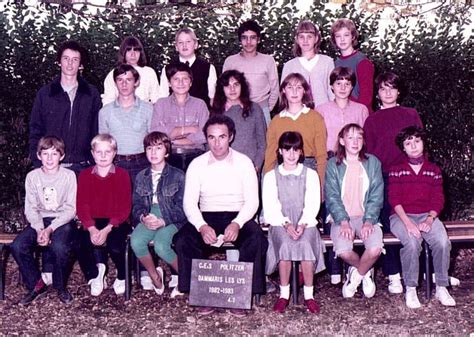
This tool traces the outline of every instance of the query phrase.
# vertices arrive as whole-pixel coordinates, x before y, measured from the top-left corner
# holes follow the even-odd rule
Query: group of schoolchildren
[[[182,204],[186,185],[184,172],[192,160],[206,152],[202,123],[210,116],[223,114],[234,120],[235,130],[232,148],[248,156],[261,177],[262,221],[270,225],[265,274],[279,273],[280,295],[273,308],[277,312],[283,313],[289,304],[291,261],[300,261],[305,304],[309,312],[318,313],[320,309],[313,296],[314,274],[326,268],[323,256],[325,249],[317,224],[322,219],[325,231],[330,234],[334,248],[327,263],[333,285],[342,282],[339,258],[349,265],[342,289],[343,297],[353,297],[361,283],[364,296],[373,297],[376,290],[373,267],[382,253],[386,253],[384,271],[389,277],[389,292],[402,293],[400,271],[404,280],[406,305],[410,308],[420,308],[417,292],[421,243],[426,240],[433,252],[433,262],[436,279],[436,298],[445,306],[455,306],[455,301],[447,291],[450,243],[443,225],[438,218],[444,203],[441,170],[428,160],[425,146],[426,136],[416,110],[397,105],[404,88],[399,76],[390,72],[380,74],[374,83],[381,109],[372,113],[374,66],[367,57],[356,49],[358,33],[352,20],[340,19],[332,25],[331,40],[341,53],[336,61],[318,52],[321,38],[318,28],[310,21],[302,21],[295,30],[294,59],[285,63],[280,86],[274,58],[256,51],[262,28],[254,21],[244,22],[237,31],[243,51],[226,59],[222,75],[218,78],[214,66],[195,54],[198,43],[193,31],[186,27],[177,32],[175,42],[179,56],[163,68],[160,87],[155,71],[147,66],[142,44],[134,37],[126,38],[119,49],[119,65],[105,79],[102,101],[104,105],[97,118],[99,126],[91,127],[90,148],[95,165],[89,166],[79,159],[74,162],[68,152],[78,147],[46,132],[33,136],[34,152],[41,165],[26,176],[25,214],[30,225],[18,235],[11,248],[29,292],[19,302],[25,306],[45,293],[51,283],[63,303],[74,300],[66,286],[72,266],[72,256],[76,254],[93,296],[99,296],[106,286],[107,260],[109,255],[118,271],[112,287],[116,294],[125,293],[125,242],[130,232],[132,249],[143,266],[145,278],[152,281],[150,288],[160,295],[165,291],[164,270],[156,264],[147,244],[154,241],[154,251],[172,270],[172,297],[182,295],[178,289],[178,257],[172,246],[173,237],[188,221]],[[69,87],[61,82],[59,89],[71,103],[69,127],[73,124],[75,102],[87,88],[80,81],[77,87]],[[383,248],[383,232],[391,232],[402,242],[401,259],[391,247]],[[116,121],[117,111],[132,109],[141,104],[145,106],[137,110],[147,118]],[[36,245],[45,246],[41,272],[34,258],[33,252]],[[361,256],[352,249],[355,236],[363,241],[365,249]],[[271,119],[269,114],[279,100],[279,113]],[[38,118],[32,117],[31,130],[38,131]],[[70,166],[60,164],[68,154]],[[43,118],[55,118],[53,110]],[[75,215],[82,226],[78,233]],[[127,166],[140,159],[140,166]],[[135,147],[123,153],[132,141]],[[126,107],[124,97],[133,98]],[[135,137],[130,143],[124,135]],[[81,62],[71,58],[68,63]]]

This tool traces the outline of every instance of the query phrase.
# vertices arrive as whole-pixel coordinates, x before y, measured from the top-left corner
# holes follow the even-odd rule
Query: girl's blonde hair
[[[314,51],[316,54],[319,50],[319,49],[321,42],[321,35],[319,30],[317,26],[310,21],[306,20],[299,22],[295,32],[295,36],[293,48],[293,53],[295,57],[299,57],[302,56],[302,52],[300,47],[297,42],[298,38],[299,33],[310,33],[314,34],[317,40],[315,43],[314,47]]]

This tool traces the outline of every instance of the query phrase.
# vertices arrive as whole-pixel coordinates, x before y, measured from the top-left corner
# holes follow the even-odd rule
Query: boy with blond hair
[[[117,269],[117,277],[112,287],[117,295],[125,293],[125,259],[126,239],[131,227],[127,221],[131,210],[131,184],[128,171],[113,164],[114,158],[117,152],[117,143],[114,137],[108,134],[99,134],[91,140],[92,155],[96,164],[82,172],[79,177],[77,201],[77,213],[83,227],[81,234],[81,250],[79,256],[79,262],[89,285],[93,296],[99,296],[104,288],[104,281],[108,256],[109,254]]]

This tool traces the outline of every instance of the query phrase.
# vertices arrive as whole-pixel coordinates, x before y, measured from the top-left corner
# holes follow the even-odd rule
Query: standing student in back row
[[[331,26],[331,40],[333,44],[339,51],[341,55],[335,60],[336,67],[347,67],[353,70],[356,77],[356,83],[352,91],[351,100],[365,105],[370,113],[372,110],[373,89],[374,67],[373,63],[369,60],[365,54],[355,49],[359,35],[353,21],[348,19],[339,19]]]
[[[279,89],[278,84],[278,74],[275,61],[272,56],[260,53],[256,50],[260,41],[262,28],[252,19],[241,24],[238,29],[238,37],[243,49],[237,54],[227,57],[223,66],[223,72],[230,70],[236,70],[244,74],[249,84],[250,90],[250,100],[260,105],[263,111],[267,126],[270,122],[271,118],[270,113],[275,106],[278,100]]]

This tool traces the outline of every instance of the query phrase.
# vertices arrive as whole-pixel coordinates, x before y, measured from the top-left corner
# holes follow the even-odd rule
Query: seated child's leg
[[[95,248],[90,239],[90,234],[88,230],[83,228],[79,230],[80,242],[80,247],[78,256],[78,260],[82,271],[85,277],[87,282],[92,279],[97,278],[99,271],[96,264],[98,263],[95,254]]]
[[[109,234],[106,241],[106,246],[111,258],[115,265],[117,270],[117,277],[120,281],[125,279],[125,258],[126,240],[128,235],[130,231],[130,225],[127,223],[122,223],[117,227],[113,227],[112,231]]]
[[[53,282],[53,287],[58,290],[66,288],[68,280],[70,263],[72,251],[72,244],[74,237],[76,223],[72,221],[56,229],[51,236],[51,242],[48,248],[54,257]]]
[[[154,238],[154,249],[157,255],[167,263],[167,264],[171,264],[177,260],[177,256],[173,249],[171,248],[172,242],[174,236],[178,231],[175,225],[171,224],[156,230]]]
[[[431,230],[427,233],[422,232],[422,236],[424,240],[426,240],[429,245],[432,252],[433,260],[433,265],[436,277],[436,286],[449,286],[448,272],[450,261],[450,257],[451,243],[446,232],[445,228],[443,224],[439,219],[435,219],[432,226]]]
[[[353,250],[353,241],[348,240],[340,235],[341,226],[333,223],[331,225],[331,231],[330,236],[333,243],[333,249],[336,255],[341,258],[347,263],[353,265],[353,261],[354,259],[358,260],[358,256],[353,256],[357,255]]]
[[[363,240],[365,250],[361,257],[360,264],[358,270],[361,275],[365,275],[373,266],[376,262],[380,255],[382,251],[383,245],[383,235],[382,230],[379,225],[373,225],[373,231],[371,235],[367,239]],[[360,230],[357,234],[359,236],[360,234]]]
[[[28,226],[19,234],[10,246],[11,253],[18,265],[25,284],[28,290],[33,290],[41,275],[40,271],[33,255],[34,251],[37,246],[37,234],[36,230]]]
[[[131,238],[131,246],[134,253],[138,258],[140,258],[150,254],[149,252],[148,245],[150,241],[153,241],[156,231],[148,229],[144,224],[140,223],[135,228],[132,233]]]
[[[406,287],[415,287],[418,285],[419,267],[419,258],[422,248],[422,239],[416,239],[413,235],[408,233],[406,227],[400,218],[396,215],[392,215],[390,218],[392,233],[399,239],[403,246],[400,252],[403,277]]]

